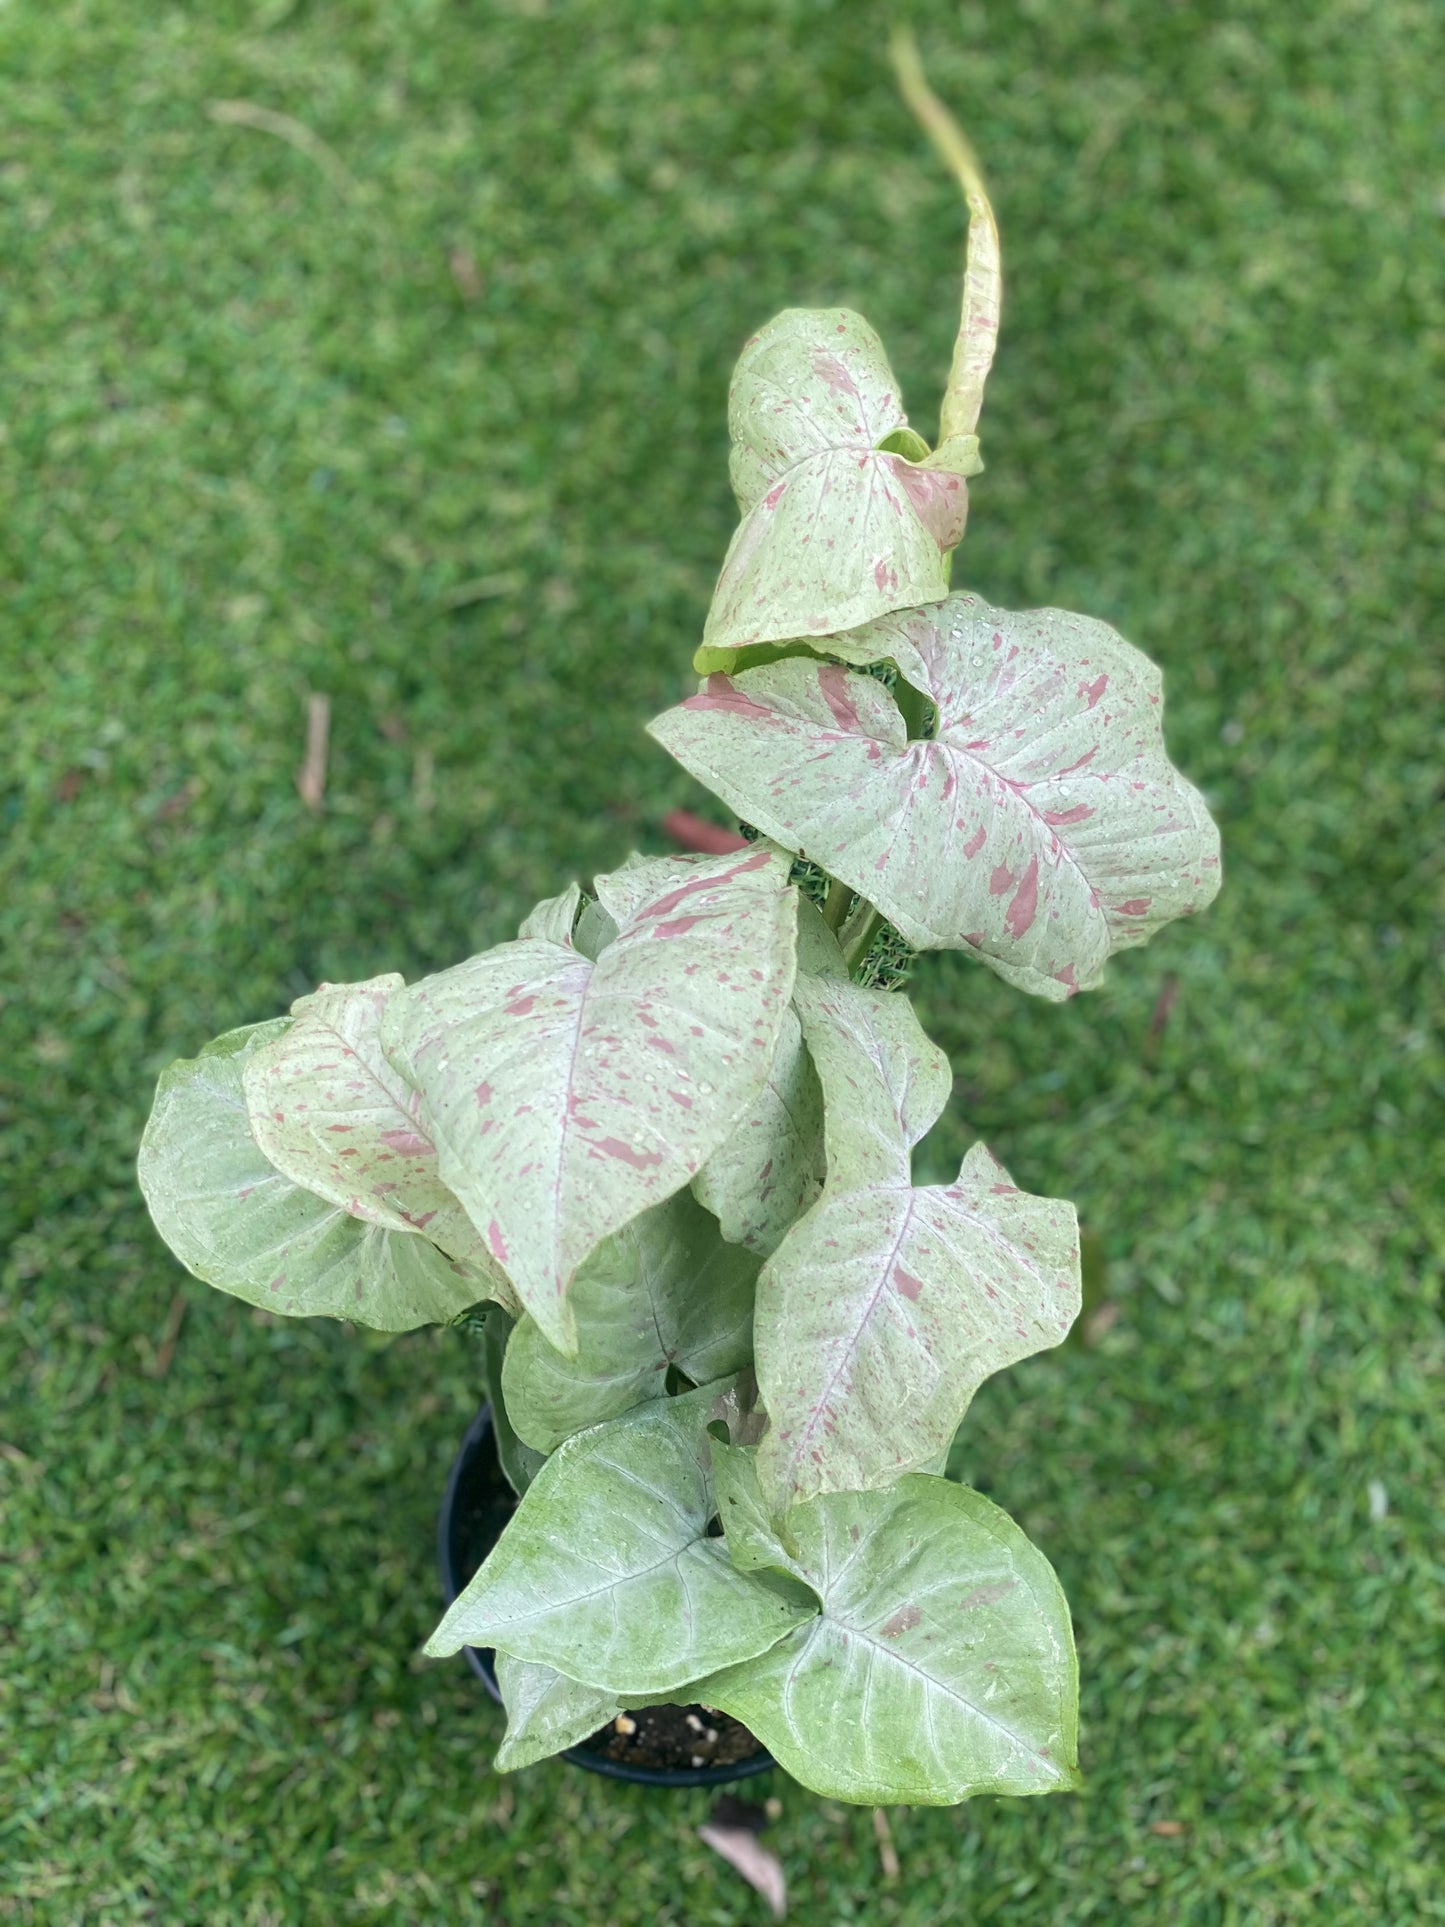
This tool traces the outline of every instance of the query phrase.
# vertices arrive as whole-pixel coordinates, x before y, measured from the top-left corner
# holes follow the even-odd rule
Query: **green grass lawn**
[[[955,326],[962,215],[881,59],[890,9],[831,0],[18,0],[0,12],[0,567],[8,609],[0,655],[0,1262],[0,1920],[41,1923],[474,1923],[514,1927],[761,1922],[763,1904],[695,1839],[706,1794],[649,1795],[551,1764],[503,1781],[488,1766],[501,1722],[460,1666],[418,1657],[439,1610],[431,1541],[442,1476],[478,1394],[466,1340],[276,1323],[185,1278],[148,1227],[132,1164],[157,1071],[225,1027],[274,1013],[319,980],[437,969],[509,934],[532,901],[661,838],[665,811],[708,804],[640,729],[680,692],[729,530],[724,391],[741,340],[784,304],[847,302],[869,315],[929,432]],[[1227,881],[1215,909],[1113,964],[1103,990],[1062,1008],[1034,1003],[956,957],[919,964],[920,1015],[954,1058],[958,1097],[921,1159],[930,1179],[982,1134],[1028,1189],[1074,1196],[1103,1256],[1112,1327],[987,1386],[955,1448],[964,1473],[1008,1508],[1056,1563],[1076,1616],[1083,1681],[1083,1795],[893,1813],[901,1876],[884,1880],[870,1816],[768,1779],[798,1922],[1383,1926],[1445,1920],[1440,1077],[1437,796],[1440,669],[1441,77],[1424,0],[919,4],[923,51],[985,158],[1005,238],[1006,319],[958,582],[1010,607],[1049,602],[1107,617],[1165,666],[1171,751],[1221,817]],[[327,807],[311,814],[294,789],[309,692],[331,698]],[[236,121],[234,100],[294,118],[309,143]]]

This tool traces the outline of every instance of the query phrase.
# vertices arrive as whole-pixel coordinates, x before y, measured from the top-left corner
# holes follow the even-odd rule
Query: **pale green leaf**
[[[689,1182],[758,1100],[776,1051],[795,971],[795,914],[786,856],[761,848],[719,859],[654,859],[597,880],[598,896],[620,931],[593,963],[570,948],[540,939],[507,944],[399,993],[387,1009],[383,1038],[387,1055],[423,1096],[423,1116],[437,1145],[441,1175],[462,1202],[549,1342],[571,1353],[577,1341],[567,1293],[577,1268],[602,1240]]]
[[[364,1222],[293,1182],[266,1160],[251,1133],[243,1091],[243,1074],[251,1056],[285,1034],[292,1020],[281,1019],[226,1033],[195,1058],[174,1063],[162,1075],[138,1156],[139,1182],[157,1229],[180,1261],[200,1279],[249,1303],[283,1315],[332,1315],[391,1332],[448,1321],[490,1294],[491,1279],[448,1259],[423,1235]]]
[[[599,902],[593,899],[584,906],[572,936],[573,946],[584,956],[595,962],[603,949],[614,940],[618,933],[617,923]]]
[[[968,499],[961,476],[879,448],[906,427],[895,380],[877,336],[862,318],[848,310],[786,310],[746,345],[735,372],[729,402],[732,482],[744,517],[729,547],[707,619],[697,667],[732,666],[732,651],[763,643],[824,635],[856,626],[888,611],[936,599],[947,591],[943,558],[962,536]]]
[[[507,1729],[494,1761],[498,1772],[514,1771],[561,1752],[586,1739],[613,1720],[622,1709],[615,1697],[571,1679],[547,1666],[498,1652],[496,1656],[496,1677],[508,1718]]]
[[[512,1301],[511,1289],[457,1199],[441,1181],[435,1148],[419,1118],[420,1098],[383,1056],[380,1041],[382,1013],[404,984],[400,975],[390,974],[347,986],[327,984],[292,1004],[293,1022],[271,1041],[248,1054],[242,1085],[252,1133],[261,1152],[284,1176],[356,1217],[389,1229],[421,1232],[451,1257],[491,1276],[495,1298]]]
[[[940,1117],[952,1092],[952,1073],[946,1054],[927,1037],[906,995],[833,980],[799,976],[793,1001],[825,1096],[828,1190],[874,1182],[909,1182],[909,1152]]]
[[[753,1293],[760,1259],[722,1237],[716,1220],[685,1190],[639,1216],[596,1249],[577,1271],[570,1298],[577,1325],[578,1353],[569,1358],[549,1344],[533,1320],[524,1317],[508,1343],[502,1379],[506,1408],[518,1432],[537,1450],[550,1453],[567,1436],[662,1395],[669,1366],[676,1365],[694,1384],[708,1383],[740,1369],[751,1360]]]
[[[650,731],[691,772],[776,842],[807,856],[871,901],[915,948],[964,948],[1022,988],[1058,1001],[1098,981],[1110,952],[1143,942],[1167,921],[1207,906],[1219,884],[1218,834],[1197,791],[1171,767],[1163,750],[1160,673],[1101,622],[1055,610],[1010,615],[962,594],[935,607],[884,618],[860,634],[833,642],[861,660],[892,659],[938,711],[934,739],[909,741],[898,708],[877,680],[799,657],[729,677],[713,676],[704,691],[655,721]]]
[[[785,1012],[779,1044],[763,1091],[748,1114],[692,1182],[695,1194],[720,1222],[724,1237],[765,1257],[774,1250],[789,1226],[812,1204],[821,1191],[824,1171],[822,1094],[795,1013]]]
[[[1005,1514],[975,1492],[938,1478],[913,1475],[884,1491],[835,1493],[798,1506],[788,1514],[791,1571],[821,1599],[821,1611],[763,1654],[695,1684],[691,1693],[746,1723],[789,1774],[822,1796],[857,1803],[951,1804],[979,1794],[1027,1795],[1077,1786],[1077,1670],[1067,1605],[1049,1564]]]
[[[581,887],[574,882],[562,893],[538,904],[528,915],[520,927],[518,934],[520,940],[541,939],[563,945],[570,943],[582,896]]]
[[[834,977],[847,979],[849,971],[837,938],[823,918],[817,906],[800,891],[798,897],[797,964],[799,974]]]
[[[784,1522],[776,1521],[768,1509],[756,1469],[756,1451],[749,1444],[721,1440],[716,1423],[710,1426],[710,1451],[718,1513],[733,1564],[741,1571],[779,1570],[796,1575],[796,1546]]]
[[[516,1323],[502,1306],[493,1305],[485,1308],[482,1346],[484,1391],[491,1409],[493,1439],[499,1463],[512,1488],[519,1496],[528,1489],[545,1459],[545,1453],[535,1449],[519,1436],[508,1408],[503,1382],[505,1360]]]
[[[543,1466],[481,1570],[449,1610],[425,1650],[437,1657],[468,1644],[497,1649],[553,1668],[626,1702],[664,1697],[706,1673],[763,1652],[807,1616],[809,1607],[733,1567],[723,1540],[706,1536],[714,1501],[705,1424],[719,1388],[710,1386],[678,1398],[657,1400],[566,1440]]]

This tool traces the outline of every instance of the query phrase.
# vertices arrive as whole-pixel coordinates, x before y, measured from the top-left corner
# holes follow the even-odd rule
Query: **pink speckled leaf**
[[[775,1055],[794,977],[796,917],[786,854],[755,847],[720,859],[651,859],[597,880],[598,899],[620,929],[594,962],[568,946],[538,938],[505,945],[401,992],[387,1008],[383,1031],[385,1053],[422,1096],[425,1125],[437,1144],[441,1175],[462,1202],[548,1341],[571,1354],[577,1342],[567,1292],[577,1268],[603,1239],[686,1184],[759,1098]]]
[[[1070,1204],[1020,1193],[984,1147],[973,1147],[952,1186],[913,1189],[906,1181],[831,1192],[788,1234],[758,1280],[755,1335],[758,1376],[772,1424],[761,1448],[761,1471],[776,1504],[828,1490],[871,1489],[938,1462],[980,1384],[999,1369],[1061,1341],[1079,1308],[1077,1228]]]
[[[911,1033],[886,1011],[908,1009],[902,996],[801,980],[796,1002],[826,1096],[828,1181],[821,1199],[789,1233],[758,1277],[754,1328],[757,1377],[771,1424],[759,1450],[759,1475],[776,1509],[825,1491],[872,1489],[938,1462],[985,1377],[1061,1340],[1080,1307],[1078,1226],[1070,1203],[1023,1194],[983,1146],[972,1148],[952,1186],[912,1187],[908,1149],[936,1118],[948,1091],[937,1066],[916,1047],[898,1047]]]
[[[778,1050],[766,1085],[755,1105],[694,1179],[693,1192],[719,1220],[725,1237],[766,1257],[773,1251],[790,1225],[814,1202],[821,1190],[825,1169],[822,1094],[795,1011],[786,1014]],[[798,895],[797,967],[799,975],[846,979],[849,973],[837,940],[816,907],[801,891]]]
[[[755,644],[825,635],[946,594],[945,556],[961,538],[967,511],[966,475],[978,464],[951,454],[918,462],[879,446],[907,427],[894,379],[879,339],[862,318],[846,309],[784,311],[745,346],[730,393],[731,475],[743,517],[723,564],[697,659],[699,670],[731,667],[735,650]]]
[[[249,1126],[242,1079],[252,1057],[285,1036],[291,1020],[281,1019],[224,1034],[193,1059],[174,1062],[162,1075],[137,1160],[141,1188],[159,1233],[189,1271],[221,1291],[277,1314],[332,1316],[391,1332],[450,1320],[493,1293],[493,1276],[447,1259],[425,1235],[363,1221],[285,1176],[260,1152]]]
[[[1163,746],[1161,680],[1156,666],[1101,622],[1059,611],[1003,612],[964,594],[933,607],[892,615],[829,645],[860,661],[890,658],[938,710],[933,740],[910,740],[893,698],[876,680],[802,657],[710,680],[702,692],[653,722],[651,732],[685,767],[774,840],[807,856],[874,903],[915,947],[971,949],[1010,983],[1057,1001],[1097,982],[1111,952],[1144,942],[1166,922],[1207,906],[1219,885],[1219,836],[1200,795],[1168,762]]]
[[[380,1039],[382,1013],[404,984],[400,975],[390,974],[352,985],[326,985],[293,1003],[291,1026],[249,1058],[242,1078],[248,1115],[257,1146],[279,1172],[359,1219],[395,1230],[422,1232],[448,1255],[498,1276],[500,1302],[515,1305],[512,1292],[461,1205],[441,1180],[435,1147],[420,1120],[420,1098],[383,1056]]]
[[[735,1131],[704,1166],[692,1183],[696,1196],[718,1219],[726,1238],[765,1257],[775,1248],[787,1229],[818,1196],[823,1184],[823,1110],[821,1093],[795,1013],[790,1009],[784,1016],[779,1045],[763,1091]]]

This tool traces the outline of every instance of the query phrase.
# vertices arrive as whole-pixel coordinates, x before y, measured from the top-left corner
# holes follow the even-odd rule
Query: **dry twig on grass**
[[[242,126],[267,133],[285,142],[315,162],[338,192],[349,200],[357,198],[357,183],[335,150],[303,123],[290,116],[244,99],[216,99],[207,103],[207,115],[217,124]]]
[[[329,740],[330,703],[327,695],[311,694],[307,700],[306,756],[296,778],[296,786],[303,801],[311,810],[319,812],[323,805],[326,783]]]

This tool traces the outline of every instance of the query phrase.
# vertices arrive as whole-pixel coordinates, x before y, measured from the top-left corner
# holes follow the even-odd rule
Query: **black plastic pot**
[[[465,1436],[450,1470],[438,1522],[438,1557],[444,1602],[449,1608],[499,1536],[516,1501],[498,1463],[493,1445],[490,1406],[484,1404]],[[566,1750],[561,1757],[580,1767],[613,1778],[651,1786],[679,1788],[719,1786],[769,1770],[776,1763],[765,1749],[739,1762],[692,1768],[652,1768],[611,1759],[587,1741]],[[492,1650],[463,1647],[467,1663],[494,1700],[501,1703]]]

